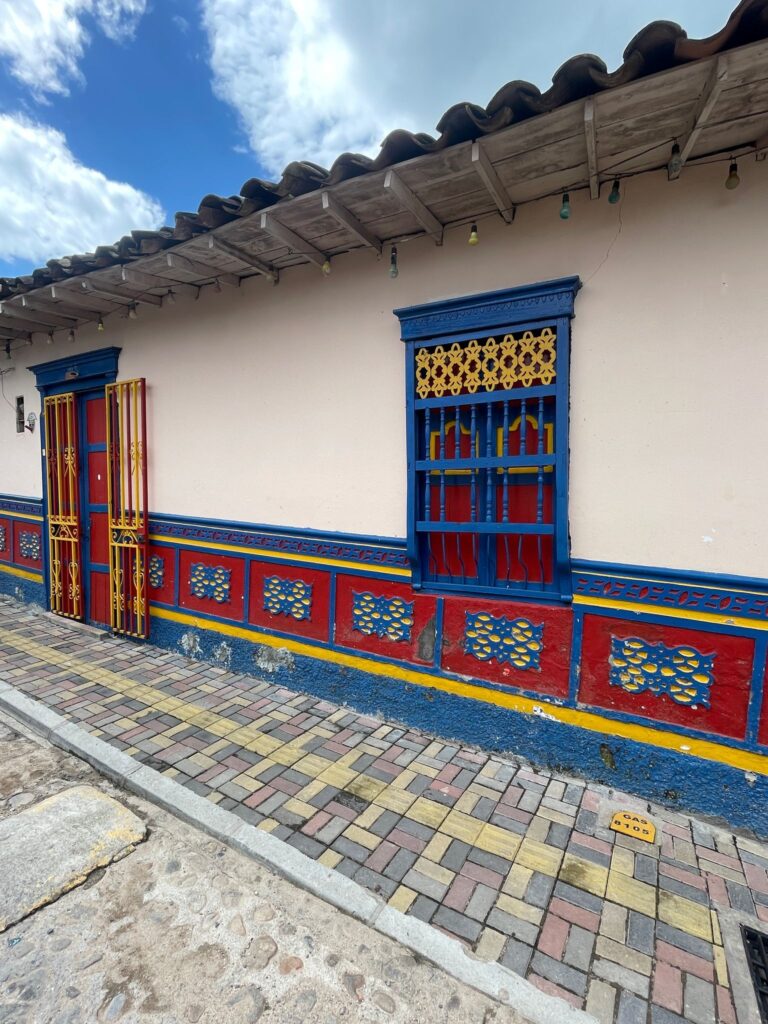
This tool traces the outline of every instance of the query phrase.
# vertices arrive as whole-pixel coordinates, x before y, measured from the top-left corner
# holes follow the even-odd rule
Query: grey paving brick
[[[418,854],[403,848],[401,848],[394,856],[385,869],[384,873],[387,877],[399,882],[412,866],[418,858]]]
[[[712,850],[716,849],[714,837],[711,832],[703,826],[700,822],[692,821],[692,828],[693,840],[695,844]]]
[[[454,839],[448,848],[440,863],[443,866],[455,872],[460,870],[472,848],[469,844],[465,843],[458,839]]]
[[[653,858],[643,854],[636,854],[635,859],[635,870],[634,875],[637,880],[653,885],[657,885],[658,873],[658,862]]]
[[[335,840],[332,846],[333,850],[361,864],[368,858],[371,852],[361,845],[356,843],[342,836]]]
[[[334,869],[349,878],[353,878],[361,866],[358,863],[348,858],[343,858],[335,867]]]
[[[322,790],[307,802],[312,806],[321,809],[325,807],[327,803],[335,798],[339,791],[336,787],[330,786],[325,786]],[[260,780],[264,780],[267,773],[266,771],[259,775]],[[274,768],[281,768],[281,765],[275,765]],[[267,770],[272,772],[272,769]]]
[[[429,777],[419,774],[417,774],[407,787],[407,791],[412,794],[421,795],[428,787],[431,783],[431,779]]]
[[[493,928],[509,936],[513,936],[532,946],[536,942],[539,930],[537,926],[506,913],[495,907],[488,916],[487,924]]]
[[[499,805],[494,801],[487,797],[481,797],[471,812],[473,817],[485,821],[489,821],[491,817],[496,811]]]
[[[487,915],[493,906],[498,896],[497,890],[483,884],[478,884],[465,910],[466,915],[475,920],[480,922],[484,921]]]
[[[688,885],[668,876],[660,874],[658,884],[660,889],[674,893],[701,905],[706,906],[710,905],[707,893],[693,886]]]
[[[240,804],[233,808],[233,813],[251,825],[258,826],[260,822],[264,820],[264,816],[256,811],[241,804]]]
[[[305,822],[305,818],[289,810],[282,806],[272,813],[272,817],[281,823],[293,829],[299,829]]]
[[[250,791],[232,782],[229,782],[217,788],[218,790],[236,801],[241,802],[251,795]],[[262,806],[263,813],[269,814],[287,799],[286,794],[275,794],[275,796],[268,799]],[[278,795],[282,798],[276,803],[274,808],[267,810],[265,805],[271,803]],[[180,777],[176,776],[175,781],[180,781]]]
[[[472,862],[493,871],[506,877],[511,867],[511,861],[493,854],[488,853],[477,848],[473,848],[466,859]]]
[[[315,838],[326,845],[331,845],[345,830],[349,826],[349,822],[345,819],[340,817],[334,817],[315,833]]]
[[[742,885],[726,879],[725,882],[732,908],[741,912],[756,915],[754,901],[749,889]]]
[[[656,922],[651,918],[636,911],[630,910],[629,914],[627,938],[627,945],[638,951],[653,956],[655,926]]]
[[[656,925],[656,939],[661,940],[709,961],[713,960],[712,947],[710,943],[660,921]]]
[[[687,1019],[697,1024],[711,1024],[715,1019],[715,994],[713,985],[691,974],[687,974],[684,989],[684,1014]]]
[[[588,971],[594,948],[596,935],[588,930],[572,924],[569,934],[564,953],[565,962],[577,969],[583,971]]]
[[[549,902],[555,882],[555,879],[540,872],[534,872],[527,887],[525,895],[525,901],[537,907],[545,908]]]
[[[386,899],[390,898],[398,887],[398,883],[364,866],[355,873],[354,878],[357,882],[369,889],[375,893],[381,895]]]
[[[646,1024],[648,1009],[648,1005],[647,1001],[639,998],[631,992],[625,991],[621,993],[618,1012],[616,1020],[616,1024]]]
[[[518,804],[519,809],[533,813],[537,810],[541,801],[541,795],[540,791],[527,790],[521,798]]]
[[[388,835],[391,830],[396,826],[401,817],[396,812],[389,810],[385,810],[375,822],[367,828],[372,833],[382,838]]]
[[[592,962],[590,974],[616,985],[622,989],[627,990],[645,999],[648,999],[650,983],[649,978],[613,962],[596,957]]]
[[[521,976],[525,977],[533,954],[533,948],[525,943],[513,938],[509,938],[503,953],[500,959],[501,963]]]
[[[438,903],[423,895],[419,895],[409,909],[408,913],[421,920],[428,923],[438,908]]]
[[[570,827],[554,821],[550,826],[546,841],[548,845],[554,846],[563,850],[567,847],[570,836],[572,831]]]
[[[569,783],[566,787],[565,793],[563,797],[564,802],[577,806],[582,801],[586,786],[574,783]]]
[[[554,894],[567,901],[575,905],[599,914],[601,913],[603,902],[600,898],[563,882],[558,882],[555,886]]]
[[[490,819],[491,823],[522,836],[526,833],[530,823],[525,823],[509,817],[501,813],[493,813]]]
[[[293,846],[313,859],[317,859],[324,851],[325,847],[314,839],[301,833],[295,833],[288,841],[289,845]]]
[[[435,830],[428,827],[420,823],[404,817],[401,820],[399,827],[401,830],[417,838],[427,842],[433,837]]]
[[[423,874],[414,868],[408,871],[403,879],[403,883],[410,888],[439,902],[442,900],[448,888],[447,884],[438,881]]]
[[[684,1018],[665,1009],[653,1003],[651,1009],[651,1024],[687,1024]]]
[[[475,941],[482,930],[482,925],[477,921],[471,919],[449,908],[441,906],[434,915],[431,923],[440,927],[471,942]]]
[[[598,818],[597,813],[583,809],[578,812],[575,825],[576,830],[589,835],[593,835],[598,824]]]
[[[455,787],[461,789],[466,789],[474,780],[477,774],[477,770],[473,769],[462,769],[454,779],[451,784]]]
[[[277,791],[260,804],[260,812],[269,817],[278,808],[289,798],[287,794]],[[234,784],[228,782],[226,785],[218,788],[227,795],[231,795],[228,788]],[[235,785],[236,790],[242,788]],[[241,800],[245,797],[237,797]]]
[[[538,951],[534,955],[531,966],[534,971],[542,977],[580,996],[585,996],[587,987],[587,975],[581,971],[575,969]]]
[[[567,848],[568,852],[585,860],[590,861],[602,867],[609,867],[611,858],[610,855],[592,849],[573,840],[573,833]]]

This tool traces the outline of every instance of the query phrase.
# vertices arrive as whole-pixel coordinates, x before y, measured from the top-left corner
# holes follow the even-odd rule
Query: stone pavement
[[[514,760],[449,743],[281,687],[188,659],[179,654],[82,629],[8,602],[0,604],[0,677],[125,752],[376,892],[389,904],[461,939],[481,958],[500,961],[543,990],[591,1013],[603,1024],[737,1024],[719,917],[729,907],[768,923],[768,846],[602,787],[535,769]],[[659,827],[658,843],[653,846],[608,830],[613,811],[625,809],[647,812]]]

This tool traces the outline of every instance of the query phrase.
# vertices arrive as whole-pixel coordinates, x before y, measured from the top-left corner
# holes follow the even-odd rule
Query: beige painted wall
[[[287,272],[276,288],[259,279],[162,310],[143,308],[137,321],[108,318],[105,333],[82,329],[74,345],[40,339],[13,359],[17,369],[4,380],[8,398],[24,392],[28,409],[40,406],[25,365],[112,344],[122,347],[120,377],[147,376],[150,400],[151,506],[155,511],[397,537],[405,534],[405,423],[403,349],[392,308],[578,273],[585,284],[577,297],[572,346],[570,515],[573,557],[768,577],[764,522],[768,500],[764,409],[768,364],[765,212],[768,207],[768,164],[743,161],[740,188],[732,193],[722,188],[728,164],[688,169],[675,184],[661,174],[628,180],[620,207],[574,194],[570,222],[559,221],[557,197],[522,207],[510,228],[494,218],[480,223],[481,245],[468,248],[466,227],[450,231],[441,249],[423,238],[400,246],[400,277],[390,281],[386,263],[368,252],[338,257],[328,278],[312,266]],[[0,492],[40,495],[39,435],[15,435],[12,410],[0,401]]]

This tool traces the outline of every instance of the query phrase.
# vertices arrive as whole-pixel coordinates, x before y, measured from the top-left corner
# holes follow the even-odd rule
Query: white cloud
[[[290,160],[310,159],[326,166],[347,149],[375,156],[381,139],[394,128],[431,132],[444,109],[465,100],[485,105],[504,82],[522,77],[546,89],[555,70],[569,57],[580,52],[598,52],[612,68],[620,63],[623,47],[642,26],[654,19],[678,19],[691,35],[708,35],[722,26],[727,9],[721,0],[644,0],[643,4],[625,5],[596,0],[575,12],[572,0],[542,0],[534,5],[506,0],[484,0],[480,4],[459,0],[369,0],[202,0],[203,23],[208,36],[214,93],[236,109],[251,147],[265,169],[276,176]]]
[[[81,79],[78,64],[90,40],[88,22],[94,23],[110,40],[122,41],[131,37],[146,8],[146,0],[0,0],[0,57],[7,59],[11,74],[31,90],[36,99],[43,99],[46,94],[68,94],[68,82]]]
[[[79,162],[69,149],[64,135],[56,129],[18,117],[0,114],[0,259],[44,262],[51,258],[93,250],[98,244],[111,243],[134,228],[155,229],[164,222],[164,211],[154,199],[129,184],[111,180],[102,173]]]

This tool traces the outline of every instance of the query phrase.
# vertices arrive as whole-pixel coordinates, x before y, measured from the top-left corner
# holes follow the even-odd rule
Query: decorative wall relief
[[[298,621],[311,619],[312,591],[312,584],[296,579],[281,578],[277,576],[264,578],[263,587],[264,609],[274,615],[284,615]]]
[[[353,629],[367,635],[373,635],[395,641],[410,642],[413,623],[413,602],[408,602],[398,597],[391,598],[383,596],[376,596],[369,592],[353,593],[353,606],[352,611]]]
[[[466,612],[465,651],[481,661],[495,660],[501,663],[508,663],[519,669],[540,670],[540,655],[543,648],[543,625],[534,625],[530,620],[523,618],[510,619],[503,616],[496,616],[486,613],[472,613]]]
[[[710,687],[713,681],[713,670],[714,654],[706,655],[689,646],[669,647],[661,642],[651,643],[636,637],[623,638],[611,637],[611,646],[609,683],[631,693],[649,692],[656,696],[666,695],[676,703],[693,707],[710,708]]]
[[[193,596],[201,599],[209,598],[220,604],[229,602],[230,596],[230,583],[231,571],[221,566],[210,566],[203,563],[195,563],[191,565],[190,578],[190,590]]]

